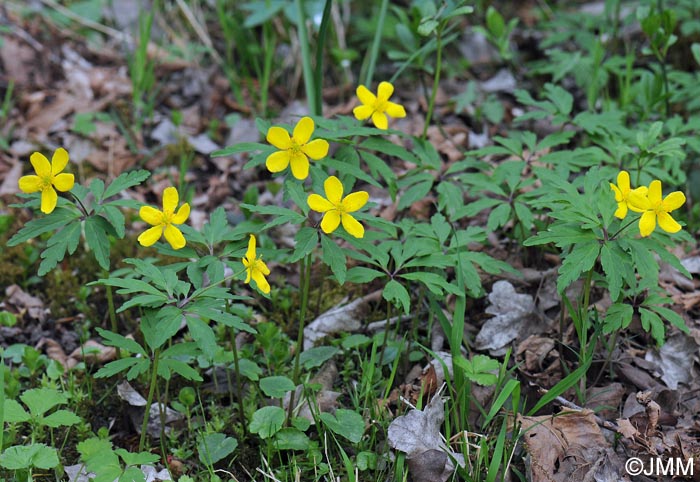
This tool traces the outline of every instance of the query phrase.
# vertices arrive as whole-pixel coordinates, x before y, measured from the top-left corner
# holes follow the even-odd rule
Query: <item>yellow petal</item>
[[[249,263],[247,259],[244,258],[243,261],[244,266],[246,266],[246,278],[244,282],[246,283],[250,283],[251,279],[252,267]]]
[[[163,213],[155,208],[148,206],[142,206],[139,211],[139,217],[144,221],[149,224],[153,226],[160,225],[164,224]]]
[[[681,207],[685,202],[686,198],[683,192],[679,191],[675,191],[666,196],[662,203],[663,210],[667,212],[673,211]]]
[[[274,173],[279,172],[286,169],[289,164],[290,158],[290,152],[286,150],[280,150],[269,155],[266,160],[266,166],[269,171]]]
[[[327,200],[335,206],[340,206],[343,194],[343,186],[339,179],[335,176],[329,176],[324,182],[324,189]]]
[[[374,107],[366,105],[362,105],[354,108],[353,113],[356,119],[361,120],[365,120],[369,118],[374,111]]]
[[[342,220],[343,228],[351,235],[357,238],[363,238],[364,234],[364,227],[355,218],[348,214],[342,214]]]
[[[140,244],[145,247],[151,246],[159,240],[163,233],[163,225],[159,225],[150,228],[143,232],[137,239]]]
[[[647,195],[642,193],[642,191],[638,190],[633,190],[628,194],[627,201],[628,207],[634,211],[639,212],[645,211],[651,209],[652,205]]]
[[[30,157],[30,161],[36,173],[39,177],[46,178],[52,175],[51,165],[46,157],[42,154],[38,152],[34,152]]]
[[[326,140],[320,139],[316,139],[301,147],[302,152],[311,158],[315,160],[321,159],[326,156],[329,150],[329,144]]]
[[[33,193],[42,190],[43,183],[40,177],[33,175],[28,175],[20,178],[18,184],[20,190],[25,193]]]
[[[287,130],[278,126],[274,126],[269,128],[266,138],[267,142],[281,150],[285,150],[291,148],[291,139]]]
[[[615,184],[611,183],[609,183],[610,186],[615,196],[615,201],[619,203],[623,201],[623,196],[620,190]]]
[[[359,85],[356,90],[357,96],[362,104],[366,106],[371,106],[375,103],[377,99],[375,95],[368,90],[364,85]]]
[[[654,231],[656,224],[656,213],[653,211],[647,211],[642,214],[639,223],[639,227],[641,236],[645,237],[650,235]]]
[[[249,240],[248,246],[245,257],[249,264],[250,265],[254,264],[256,256],[256,240],[255,236],[251,234]]]
[[[299,180],[304,180],[308,176],[309,168],[309,162],[307,156],[301,152],[297,152],[292,156],[290,160],[291,170],[294,177]]]
[[[50,214],[54,210],[56,206],[58,197],[56,191],[50,186],[43,188],[41,196],[41,211],[46,214]]]
[[[388,120],[385,114],[380,112],[374,112],[372,115],[372,121],[377,128],[379,129],[386,130],[388,127]]]
[[[624,219],[626,216],[628,212],[628,206],[627,202],[618,202],[618,207],[615,212],[614,216],[620,219]]]
[[[394,118],[401,118],[406,117],[406,112],[403,106],[399,104],[392,102],[387,102],[385,110],[386,114]]]
[[[173,249],[177,250],[182,248],[186,245],[186,241],[181,231],[176,227],[171,224],[165,226],[164,235],[167,242],[171,245]]]
[[[339,226],[340,222],[340,215],[338,211],[334,209],[326,212],[321,222],[321,227],[323,231],[327,234],[332,233]]]
[[[328,200],[317,194],[312,194],[308,196],[307,203],[310,208],[314,211],[323,213],[330,210],[334,208],[333,204],[328,201]]]
[[[188,219],[190,212],[190,207],[188,203],[184,203],[179,209],[176,214],[172,217],[171,222],[174,224],[182,224]]]
[[[680,224],[674,220],[672,216],[666,212],[659,212],[657,216],[658,220],[659,227],[663,230],[669,233],[675,233],[681,230],[682,228]]]
[[[270,274],[270,270],[266,264],[266,263],[261,260],[263,259],[260,259],[256,260],[256,269],[266,276]]]
[[[619,189],[623,195],[627,193],[631,190],[630,183],[630,177],[628,171],[620,171],[617,177],[617,185]]]
[[[266,294],[270,293],[270,286],[263,274],[263,273],[257,270],[253,270],[252,274],[252,278],[255,282],[258,289],[262,292]]]
[[[662,202],[662,192],[661,183],[659,180],[655,180],[650,183],[648,192],[647,196],[652,206],[656,206]]]
[[[386,102],[390,98],[394,91],[393,85],[388,82],[384,81],[379,84],[378,89],[377,97],[380,102]]]
[[[310,139],[313,133],[315,125],[313,119],[307,116],[300,119],[296,125],[293,131],[293,138],[296,143],[300,146],[306,144]]]
[[[51,164],[52,174],[55,176],[63,171],[67,165],[69,161],[69,156],[67,151],[63,148],[58,148],[54,153],[52,157]]]
[[[74,174],[62,173],[57,175],[53,179],[53,184],[56,189],[61,192],[66,192],[72,189],[74,185]]]
[[[169,187],[164,190],[162,203],[164,212],[174,212],[177,207],[179,201],[179,197],[176,187]]]
[[[353,212],[358,210],[362,208],[367,202],[369,198],[369,194],[364,191],[357,191],[359,192],[352,193],[345,197],[342,201],[342,207],[345,212]]]

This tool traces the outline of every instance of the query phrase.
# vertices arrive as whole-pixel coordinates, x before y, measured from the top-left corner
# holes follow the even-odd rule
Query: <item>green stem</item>
[[[378,366],[380,370],[383,362],[383,359],[388,340],[389,324],[390,324],[392,303],[389,301],[387,301],[387,315],[384,333],[380,355],[377,367]]]
[[[332,0],[326,0],[317,41],[315,71],[314,80],[315,94],[313,99],[314,103],[314,109],[317,113],[317,115],[323,115],[322,98],[323,72],[323,53],[331,17]]]
[[[262,114],[263,116],[267,116],[267,107],[269,86],[273,60],[275,50],[272,46],[272,32],[270,22],[265,22],[263,25],[263,42],[265,54],[263,68],[263,73],[261,81],[260,105]]]
[[[236,378],[236,386],[239,412],[241,423],[243,430],[243,435],[247,434],[247,426],[243,398],[243,392],[241,384],[241,378],[239,364],[239,357],[236,342],[234,329],[231,328],[230,332],[233,356],[234,358],[234,366]]]
[[[297,15],[297,25],[302,61],[303,74],[307,99],[310,111],[312,115],[317,116],[321,113],[316,110],[316,106],[314,101],[315,93],[313,71],[311,63],[311,58],[309,45],[308,34],[306,27],[306,17],[303,6],[303,0],[295,0]]]
[[[300,302],[297,342],[294,361],[293,376],[292,378],[295,386],[299,384],[300,356],[303,349],[304,328],[309,294],[312,254],[308,254],[306,258],[300,265],[300,285],[302,290],[301,304]],[[288,421],[292,419],[293,410],[295,399],[296,388],[290,393],[290,400],[288,410]]]
[[[111,329],[113,333],[118,333],[118,327],[116,314],[114,302],[112,289],[111,285],[105,285],[106,289],[106,293]],[[109,273],[105,270],[103,270],[103,278],[109,278]],[[121,352],[118,346],[117,349],[117,359],[121,359]]]
[[[633,219],[624,225],[609,238],[610,240],[614,240],[620,233],[635,222],[637,221],[637,219]]]
[[[372,83],[374,72],[378,57],[386,15],[388,7],[388,0],[382,0],[380,7],[379,15],[370,52],[370,57],[365,78],[364,86],[370,87]]]
[[[158,365],[160,356],[160,350],[159,348],[155,350],[150,383],[146,406],[141,429],[141,434],[139,444],[139,450],[140,452],[144,451],[149,417],[150,413],[150,408],[152,404],[157,378]]]
[[[436,29],[436,39],[437,43],[436,47],[437,55],[432,90],[422,135],[422,139],[425,140],[427,135],[427,131],[430,124],[434,109],[437,91],[438,90],[441,71],[442,57],[442,28],[441,26]]]

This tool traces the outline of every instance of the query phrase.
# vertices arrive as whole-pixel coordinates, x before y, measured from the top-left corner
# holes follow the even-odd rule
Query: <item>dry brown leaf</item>
[[[6,298],[5,301],[6,306],[10,306],[15,308],[15,312],[21,314],[26,313],[30,318],[44,322],[46,316],[46,312],[44,304],[42,300],[25,292],[17,285],[14,284],[7,287],[5,291]]]
[[[99,363],[105,363],[116,359],[117,350],[113,347],[108,347],[94,340],[87,340],[82,346],[75,349],[69,356],[69,358],[75,360],[76,362],[82,360]],[[129,336],[126,338],[134,338]]]
[[[634,439],[635,436],[640,435],[637,429],[628,419],[624,418],[616,419],[617,427],[617,432],[621,434],[624,437],[630,439]]]
[[[579,411],[563,411],[553,416],[528,417],[519,415],[518,419],[521,425],[527,450],[531,458],[532,482],[550,482],[554,480],[583,480],[585,475],[592,469],[594,463],[608,446],[596,421],[594,412],[586,409]],[[596,465],[595,470],[599,469]]]
[[[63,366],[66,370],[74,367],[77,363],[77,361],[69,358],[66,354],[61,345],[55,340],[47,338],[41,338],[36,347],[38,349],[46,347],[45,351],[48,358],[54,360]]]

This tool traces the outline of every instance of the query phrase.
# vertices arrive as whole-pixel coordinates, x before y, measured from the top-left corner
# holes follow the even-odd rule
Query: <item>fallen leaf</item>
[[[388,429],[388,441],[390,446],[395,449],[406,453],[410,466],[417,471],[411,474],[415,482],[445,482],[451,477],[456,467],[455,462],[463,467],[465,463],[463,455],[449,449],[441,434],[441,428],[444,421],[444,401],[438,392],[422,411],[414,409],[392,421]],[[412,463],[412,459],[418,459]]]
[[[17,285],[14,284],[7,287],[5,291],[6,298],[4,304],[14,307],[17,313],[26,313],[30,318],[41,321],[43,322],[46,318],[46,310],[42,300],[25,292]]]
[[[661,378],[670,389],[677,389],[679,384],[689,384],[690,381],[698,377],[698,373],[695,367],[694,358],[697,355],[699,347],[693,338],[683,333],[676,333],[668,338],[664,344],[658,351],[654,350],[648,351],[644,360],[654,363],[660,372],[662,372]]]

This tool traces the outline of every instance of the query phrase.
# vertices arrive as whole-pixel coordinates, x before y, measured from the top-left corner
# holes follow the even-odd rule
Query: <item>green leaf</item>
[[[239,366],[240,374],[245,377],[252,381],[256,381],[259,380],[259,376],[264,372],[254,361],[244,358],[239,360]]]
[[[279,450],[308,450],[310,446],[310,440],[308,436],[298,429],[293,427],[286,427],[277,432],[274,437],[274,446]]]
[[[249,211],[263,215],[272,216],[273,220],[264,225],[260,230],[263,231],[272,227],[288,223],[291,224],[301,224],[308,218],[290,209],[277,206],[260,206],[241,203],[240,207]]]
[[[334,415],[324,412],[319,415],[320,418],[327,427],[336,434],[341,436],[353,443],[360,443],[365,429],[365,423],[363,417],[354,411],[345,409],[337,409]]]
[[[66,410],[58,410],[43,418],[41,422],[42,423],[47,426],[55,428],[61,426],[71,426],[81,422],[81,418],[74,413],[70,411]]]
[[[596,241],[586,241],[575,245],[571,251],[566,255],[562,264],[559,270],[559,276],[557,280],[557,291],[562,294],[568,286],[579,278],[582,273],[591,269],[596,261],[601,248],[601,245]]]
[[[74,210],[58,207],[50,214],[45,217],[31,220],[16,234],[7,242],[7,246],[15,246],[28,240],[36,237],[47,232],[61,228],[69,224],[74,220],[80,218],[80,213]]]
[[[63,404],[67,402],[67,396],[63,393],[54,389],[43,387],[45,388],[31,389],[26,391],[20,395],[20,398],[24,404],[28,407],[32,417],[39,417],[55,406]]]
[[[144,473],[140,468],[134,467],[127,467],[119,477],[117,482],[146,482],[146,477]]]
[[[474,355],[470,361],[460,356],[454,359],[456,365],[462,369],[465,376],[470,380],[482,386],[490,386],[496,384],[498,379],[497,375],[492,372],[497,372],[500,366],[497,360],[484,355]]]
[[[6,399],[4,403],[4,421],[9,423],[13,423],[24,422],[29,421],[31,417],[17,401],[10,399]]]
[[[330,267],[337,281],[340,285],[344,284],[347,272],[346,259],[345,255],[342,249],[337,246],[334,241],[331,240],[329,236],[324,235],[321,236],[322,256],[323,262]]]
[[[646,332],[650,332],[656,343],[659,346],[663,345],[665,338],[665,328],[662,320],[656,313],[645,308],[640,307],[639,309],[642,326]]]
[[[459,289],[454,285],[445,280],[443,276],[436,273],[422,271],[400,274],[401,278],[419,282],[425,285],[431,292],[437,296],[443,296],[443,291],[453,294],[459,294]]]
[[[86,471],[98,474],[94,481],[105,482],[113,482],[121,475],[122,471],[118,457],[112,449],[111,441],[94,437],[77,444],[77,449],[81,455],[81,460],[85,463]]]
[[[306,226],[301,228],[297,233],[295,237],[295,248],[289,260],[290,263],[294,263],[311,253],[318,243],[318,231],[311,227]]]
[[[123,173],[119,176],[107,187],[101,200],[103,199],[107,199],[112,196],[116,195],[129,188],[140,184],[149,177],[151,173],[147,170],[137,170]]]
[[[257,434],[263,439],[269,438],[279,431],[282,427],[286,416],[285,412],[282,408],[275,406],[268,406],[258,409],[253,415],[249,427],[250,432]]]
[[[608,309],[605,316],[603,328],[603,332],[606,334],[616,332],[625,328],[631,323],[634,312],[633,306],[623,303],[613,303]]]
[[[91,248],[98,263],[104,270],[109,270],[110,264],[109,254],[110,248],[110,242],[107,233],[114,230],[102,216],[89,216],[85,221],[85,238],[89,247]]]
[[[340,351],[337,347],[325,346],[320,346],[318,347],[313,347],[303,351],[299,357],[299,362],[304,368],[309,369],[320,366]]]
[[[393,157],[418,165],[422,164],[418,158],[403,147],[389,141],[382,137],[369,137],[360,144],[360,148],[370,150],[377,151],[387,155]]]
[[[493,6],[489,6],[487,10],[486,17],[486,24],[489,32],[496,38],[502,37],[506,31],[504,19],[501,15]]]
[[[188,364],[173,358],[162,358],[158,367],[158,373],[166,379],[169,379],[170,373],[171,370],[186,379],[200,382],[204,380],[197,371]]]
[[[211,466],[233,453],[236,449],[238,445],[238,441],[234,438],[220,433],[211,433],[203,436],[197,448],[199,456],[199,460],[206,466]]]
[[[128,466],[133,466],[148,465],[157,463],[160,459],[159,455],[148,452],[131,453],[122,448],[114,449],[114,453],[118,455],[124,462]]]
[[[94,376],[97,378],[107,378],[127,370],[135,375],[127,378],[132,379],[140,373],[142,373],[146,371],[150,365],[150,360],[147,358],[139,358],[131,357],[110,362],[97,371]]]
[[[147,354],[143,347],[133,339],[127,338],[122,335],[97,327],[96,329],[98,333],[104,340],[104,345],[113,346],[132,353],[136,353],[146,357]]]
[[[622,260],[626,258],[625,254],[617,245],[611,246],[609,242],[602,246],[600,254],[602,267],[607,281],[610,297],[614,302],[618,300],[622,289],[624,272],[625,270]]]
[[[487,229],[490,231],[494,231],[498,228],[503,226],[507,223],[510,218],[511,212],[511,207],[508,203],[504,203],[499,205],[494,209],[493,209],[489,215],[487,223]]]
[[[367,283],[386,274],[376,269],[359,266],[356,266],[347,271],[346,281],[351,283],[355,283],[362,284]]]
[[[295,389],[295,385],[292,380],[284,376],[271,376],[260,379],[259,386],[265,395],[272,398],[283,398],[289,392]]]
[[[382,293],[383,298],[389,302],[392,302],[395,306],[399,306],[403,307],[404,313],[408,315],[410,308],[410,297],[408,292],[404,286],[395,280],[391,279],[386,285]]]
[[[649,308],[671,323],[685,333],[689,333],[689,329],[684,320],[682,316],[670,309],[665,307],[656,305],[651,305]]]
[[[59,461],[56,449],[41,443],[35,443],[25,446],[13,446],[6,449],[0,456],[0,465],[9,470],[18,470],[31,468],[50,469],[58,466]]]
[[[124,215],[121,210],[117,207],[113,205],[103,205],[103,211],[109,224],[113,227],[117,237],[120,239],[123,239],[125,234],[125,219]]]
[[[42,261],[38,270],[38,275],[43,276],[54,268],[58,262],[62,261],[67,253],[73,255],[79,243],[81,232],[81,224],[78,222],[72,222],[57,232],[48,240],[46,249],[41,254]]]
[[[141,330],[147,345],[153,351],[161,347],[173,336],[178,332],[182,323],[182,310],[172,306],[168,306],[158,310],[149,310],[145,312],[141,319]]]
[[[200,318],[196,316],[186,316],[187,324],[192,337],[205,356],[213,356],[217,350],[218,345],[215,334],[211,327]]]

